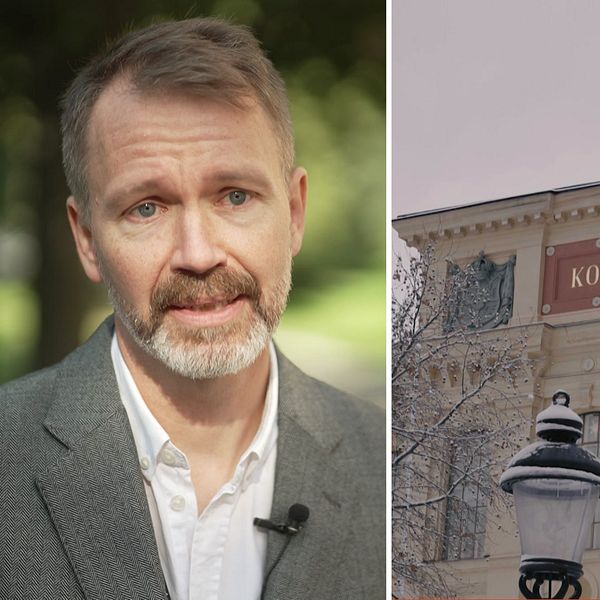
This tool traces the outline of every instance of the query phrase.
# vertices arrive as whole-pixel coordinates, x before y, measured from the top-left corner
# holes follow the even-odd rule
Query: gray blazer
[[[132,434],[118,391],[110,355],[112,322],[109,318],[88,341],[59,364],[0,387],[0,599],[31,599],[144,600],[168,598]],[[269,531],[264,600],[379,600],[385,596],[385,425],[382,412],[305,375],[280,355],[279,437],[272,519],[284,521],[290,505],[299,502],[309,507],[311,516],[302,532],[291,538]]]

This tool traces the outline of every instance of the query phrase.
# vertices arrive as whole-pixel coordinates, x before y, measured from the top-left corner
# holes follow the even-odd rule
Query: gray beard
[[[183,377],[195,380],[210,379],[235,374],[248,367],[256,361],[270,340],[284,312],[291,287],[291,253],[286,270],[274,289],[271,297],[267,301],[262,296],[250,309],[250,315],[239,322],[216,327],[189,329],[165,322],[164,313],[158,322],[152,323],[152,319],[144,319],[117,291],[110,278],[106,276],[107,269],[101,263],[101,272],[112,304],[116,314],[138,346],[173,372]]]
[[[135,325],[137,317],[121,307],[117,299],[108,292],[117,315],[137,344],[149,354],[175,373],[183,377],[196,380],[217,378],[237,373],[253,364],[257,359],[271,338],[272,332],[263,320],[256,318],[245,336],[236,336],[236,340],[218,339],[211,341],[197,342],[193,340],[181,339],[163,323],[158,328],[149,338],[143,338]]]

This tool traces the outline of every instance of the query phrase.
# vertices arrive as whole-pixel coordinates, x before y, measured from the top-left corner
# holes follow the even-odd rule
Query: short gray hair
[[[83,212],[84,219],[89,223],[90,211],[89,189],[87,177],[88,128],[92,110],[101,93],[119,76],[126,76],[137,91],[169,91],[189,93],[242,107],[249,97],[255,98],[271,118],[281,149],[284,172],[288,175],[294,164],[294,139],[287,95],[284,82],[248,28],[231,24],[215,18],[195,18],[186,20],[163,22],[127,34],[87,64],[79,73],[66,92],[61,102],[62,115],[61,120],[63,163],[68,186]]]

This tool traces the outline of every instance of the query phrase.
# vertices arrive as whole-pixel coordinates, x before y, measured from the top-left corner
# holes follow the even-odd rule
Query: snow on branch
[[[426,596],[450,597],[456,594],[461,582],[453,579],[446,560],[483,557],[487,532],[503,509],[504,495],[498,494],[497,474],[507,457],[517,449],[523,434],[524,420],[519,407],[521,400],[519,384],[528,381],[527,336],[525,329],[503,326],[512,312],[512,298],[507,297],[510,281],[497,274],[506,266],[492,263],[481,252],[478,264],[457,265],[432,244],[420,250],[420,255],[399,263],[394,276],[396,293],[392,302],[392,484],[393,562],[394,579],[401,597]],[[499,291],[505,294],[496,315],[489,309],[494,306],[490,295]],[[495,287],[482,285],[480,266],[496,279]]]

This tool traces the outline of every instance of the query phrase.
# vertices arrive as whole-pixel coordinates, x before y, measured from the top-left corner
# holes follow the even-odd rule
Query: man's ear
[[[296,167],[291,175],[289,183],[289,198],[291,221],[291,246],[292,256],[296,256],[301,249],[304,232],[306,207],[308,194],[308,176],[306,171],[303,167]]]
[[[73,196],[69,196],[66,203],[69,222],[74,238],[80,260],[84,270],[89,279],[95,283],[100,283],[102,279],[94,246],[91,229],[84,218],[83,213],[81,208]]]

